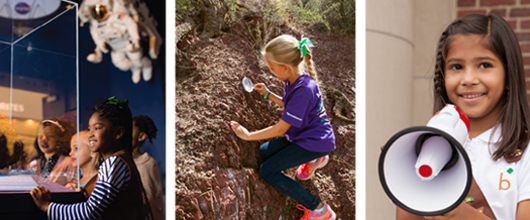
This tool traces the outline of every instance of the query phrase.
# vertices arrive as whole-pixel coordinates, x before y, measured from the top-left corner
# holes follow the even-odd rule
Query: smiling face
[[[122,136],[118,134],[117,130],[110,120],[100,116],[96,111],[91,117],[89,121],[89,129],[88,136],[89,146],[92,152],[98,152],[102,153],[106,160],[108,155],[114,153],[116,148],[121,148],[118,139]]]
[[[41,132],[38,136],[38,145],[40,149],[47,157],[55,154],[57,145],[57,134],[53,133],[51,128],[49,127],[51,126],[46,126],[42,129],[42,134]]]
[[[486,40],[480,35],[473,34],[471,35],[455,35],[448,50],[444,69],[445,75],[445,86],[449,99],[463,111],[470,120],[472,130],[474,122],[478,122],[490,128],[495,125],[497,116],[498,116],[501,108],[501,99],[504,95],[506,89],[505,82],[505,70],[501,59],[486,47]]]

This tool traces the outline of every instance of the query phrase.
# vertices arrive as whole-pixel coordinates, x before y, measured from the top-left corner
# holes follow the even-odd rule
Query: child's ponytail
[[[144,132],[149,140],[149,141],[152,145],[152,139],[156,139],[157,134],[158,130],[152,119],[147,116],[143,115],[137,115],[139,116],[135,116],[131,119],[133,120],[133,124],[138,128],[140,132]]]
[[[310,77],[314,80],[318,87],[319,83],[319,82],[316,69],[315,70],[314,64],[312,60],[312,55],[310,50],[308,48],[306,56],[304,56],[304,61],[307,67],[307,70]]]

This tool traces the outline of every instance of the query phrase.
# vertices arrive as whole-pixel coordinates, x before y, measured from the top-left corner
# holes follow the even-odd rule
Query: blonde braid
[[[312,57],[311,50],[308,49],[307,52],[308,52],[304,58],[304,61],[306,65],[309,76],[314,80],[318,87],[319,83],[318,77],[316,69],[312,60]]]

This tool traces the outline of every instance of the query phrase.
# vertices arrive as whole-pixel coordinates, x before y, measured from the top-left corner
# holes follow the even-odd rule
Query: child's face
[[[275,63],[268,60],[266,60],[268,66],[271,71],[278,79],[282,81],[287,80],[289,76],[288,69],[287,65],[280,65]]]
[[[38,136],[38,145],[41,151],[46,154],[52,154],[56,152],[57,139],[57,135],[53,132],[49,125],[43,128],[42,133],[42,134]]]
[[[79,141],[80,146],[78,148],[77,141],[77,134],[73,136],[72,135],[71,144],[71,150],[70,154],[69,154],[72,159],[74,166],[77,166],[77,159],[79,159],[80,168],[81,167],[86,164],[90,162],[92,158],[90,149],[87,143],[83,138],[86,138],[87,131],[80,134]],[[79,156],[78,153],[78,149],[79,151]]]
[[[141,144],[139,140],[140,138],[140,133],[141,133],[139,128],[137,127],[135,122],[133,122],[132,137],[132,145],[133,149],[135,149],[141,145],[139,144]]]
[[[116,142],[117,138],[114,126],[108,119],[99,116],[99,113],[95,112],[91,117],[89,121],[89,130],[88,134],[89,146],[92,152],[99,152],[104,154],[108,153]]]
[[[482,35],[471,34],[473,35],[456,35],[448,50],[445,67],[445,86],[449,99],[465,113],[470,120],[476,119],[487,120],[494,123],[500,110],[500,100],[504,93],[505,89],[505,72],[502,60],[486,47]]]

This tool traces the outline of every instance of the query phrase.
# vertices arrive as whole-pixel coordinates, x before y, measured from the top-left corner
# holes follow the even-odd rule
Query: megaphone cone
[[[472,176],[470,161],[462,145],[467,138],[469,130],[469,123],[466,118],[454,105],[447,105],[430,120],[427,126],[417,126],[404,129],[391,137],[384,147],[379,159],[379,175],[384,191],[395,204],[406,211],[420,216],[434,216],[446,213],[454,209],[463,201],[471,186]]]

